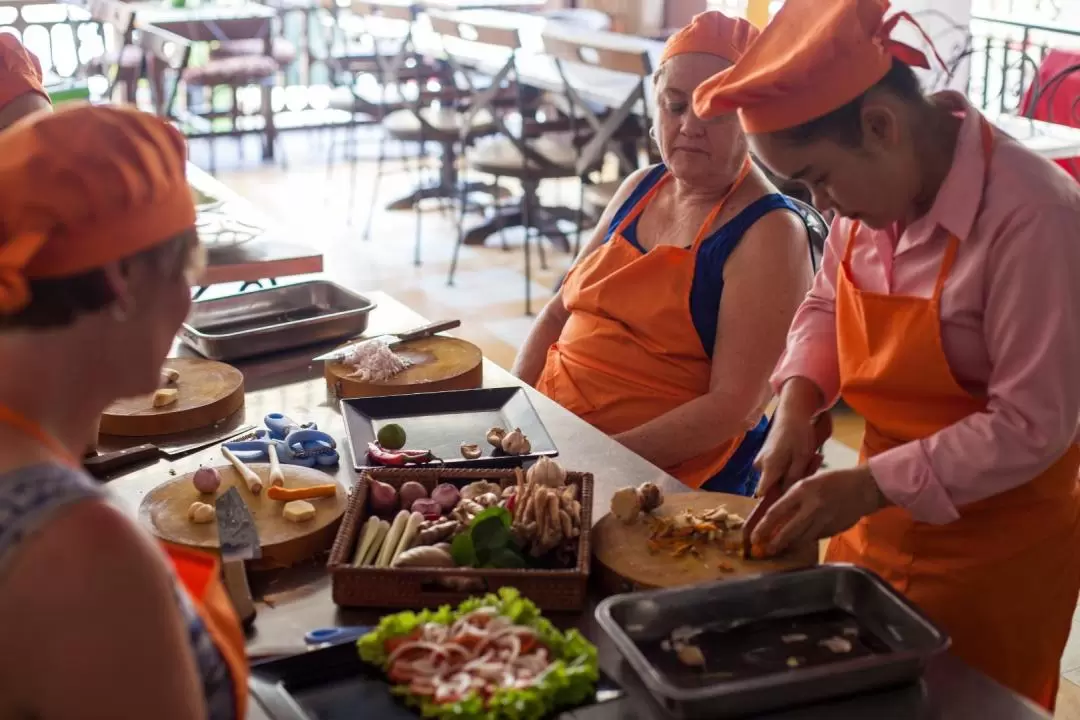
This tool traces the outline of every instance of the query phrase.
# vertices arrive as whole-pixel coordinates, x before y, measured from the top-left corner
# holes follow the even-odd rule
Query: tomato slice
[[[416,677],[416,673],[410,666],[396,662],[389,669],[387,674],[390,681],[395,684],[408,684]]]
[[[406,643],[419,639],[423,633],[422,628],[416,628],[413,632],[406,635],[391,638],[385,641],[384,648],[388,654],[392,654],[397,648]]]

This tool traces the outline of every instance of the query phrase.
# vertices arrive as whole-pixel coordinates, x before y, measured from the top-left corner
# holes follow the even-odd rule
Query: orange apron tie
[[[180,580],[191,599],[192,604],[228,667],[233,681],[237,719],[241,720],[246,717],[248,668],[244,635],[230,600],[220,578],[220,561],[218,556],[160,542],[172,565],[175,576]],[[76,469],[81,469],[81,465],[59,441],[38,424],[13,409],[0,404],[0,424],[5,424],[37,442],[52,453],[57,461]]]
[[[891,507],[872,514],[829,542],[827,562],[851,562],[874,570],[925,611],[953,637],[952,653],[1006,686],[1052,710],[1060,675],[1059,665],[1080,591],[1080,564],[1074,560],[1080,543],[1080,499],[1077,488],[1080,448],[1074,445],[1050,468],[1027,484],[960,508],[960,519],[942,526],[916,522],[904,508]],[[941,341],[940,302],[944,285],[957,255],[960,239],[951,235],[932,296],[924,298],[873,293],[856,288],[849,263],[859,224],[854,222],[837,279],[836,314],[841,392],[844,401],[867,420],[861,459],[928,436],[987,408],[987,398],[971,395],[955,381]],[[982,120],[983,149],[988,174],[994,141],[989,122]]]
[[[747,157],[733,185],[710,211],[689,248],[658,246],[644,253],[623,236],[624,232],[672,176],[669,170],[631,209],[607,242],[571,269],[563,283],[563,298],[570,315],[558,342],[548,349],[545,365],[536,389],[607,434],[614,435],[631,430],[708,392],[712,362],[697,334],[690,311],[690,296],[698,250],[726,202],[739,188],[751,171],[751,160]],[[745,432],[700,455],[665,470],[692,488],[699,488],[722,469],[741,443]]]

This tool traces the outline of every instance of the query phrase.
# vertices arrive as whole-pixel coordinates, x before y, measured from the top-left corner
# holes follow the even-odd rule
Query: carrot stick
[[[289,501],[303,499],[309,499],[327,497],[331,497],[335,495],[338,487],[336,483],[327,484],[296,488],[286,488],[279,486],[272,486],[265,492],[268,498],[274,500]]]

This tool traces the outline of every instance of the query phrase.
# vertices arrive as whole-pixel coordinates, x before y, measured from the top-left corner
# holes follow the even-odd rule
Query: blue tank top
[[[719,311],[724,284],[723,270],[728,259],[750,227],[768,213],[778,210],[788,210],[799,216],[797,207],[783,194],[768,194],[754,201],[729,221],[705,238],[698,248],[690,294],[687,300],[692,321],[705,353],[711,358],[715,347]],[[752,464],[767,435],[770,420],[764,415],[756,426],[747,432],[743,440],[722,470],[701,486],[702,490],[752,495],[760,478]],[[635,206],[661,179],[668,170],[662,162],[650,169],[616,212],[606,232],[605,242],[610,241],[615,231]],[[647,252],[637,239],[637,227],[640,215],[623,228],[622,234],[625,239],[643,253]]]
[[[37,532],[45,531],[53,517],[60,511],[80,502],[104,498],[105,494],[95,482],[84,474],[61,465],[43,464],[31,466],[0,475],[0,589],[4,572],[24,539]],[[176,589],[177,602],[185,621],[205,694],[209,720],[236,720],[234,690],[231,673],[184,590],[179,585]]]

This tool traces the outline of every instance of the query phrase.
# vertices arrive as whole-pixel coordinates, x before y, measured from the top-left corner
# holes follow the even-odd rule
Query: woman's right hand
[[[779,482],[785,491],[796,482],[815,473],[821,467],[823,460],[821,448],[832,433],[832,424],[830,412],[826,411],[808,419],[804,417],[793,417],[778,412],[767,438],[755,461],[755,467],[761,473],[757,493],[760,497],[775,484]]]

